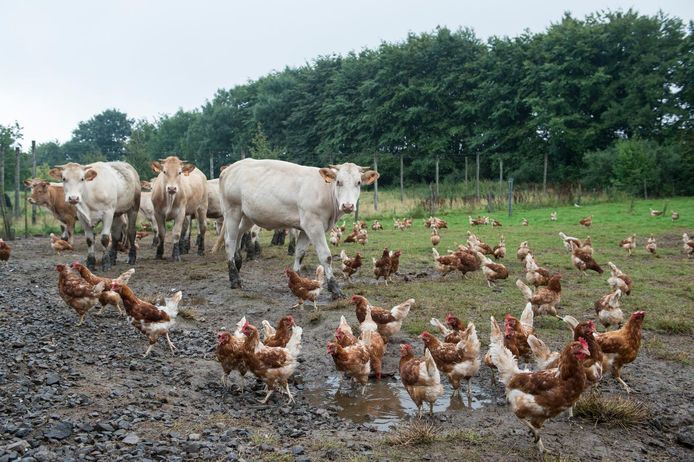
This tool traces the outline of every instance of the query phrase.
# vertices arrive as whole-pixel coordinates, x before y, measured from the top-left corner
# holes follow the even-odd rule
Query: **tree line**
[[[516,183],[580,184],[591,189],[615,188],[637,195],[694,194],[694,24],[662,13],[647,17],[632,10],[594,13],[580,20],[568,14],[542,32],[482,40],[470,29],[451,30],[441,27],[429,32],[408,35],[401,43],[382,43],[379,47],[341,55],[322,56],[298,68],[288,67],[232,88],[220,89],[198,109],[162,116],[155,121],[134,120],[115,108],[107,110],[78,125],[69,141],[40,143],[36,154],[40,164],[123,159],[133,164],[143,178],[151,177],[150,160],[174,154],[193,162],[206,173],[245,157],[277,158],[311,166],[350,161],[379,167],[381,185],[432,182],[440,171],[443,181],[457,182],[465,178],[515,178]],[[12,159],[7,159],[6,184],[12,184]]]

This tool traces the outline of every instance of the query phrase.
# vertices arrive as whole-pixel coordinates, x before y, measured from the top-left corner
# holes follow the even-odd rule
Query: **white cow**
[[[208,199],[207,218],[216,220],[216,230],[218,237],[221,233],[221,229],[223,221],[223,212],[221,206],[219,187],[219,179],[212,179],[207,181],[208,185]]]
[[[294,270],[298,271],[309,244],[313,242],[321,264],[324,268],[328,286],[334,297],[343,296],[333,275],[331,264],[332,257],[326,241],[325,232],[330,229],[343,214],[354,212],[359,197],[361,184],[372,184],[379,176],[378,172],[350,163],[321,168],[303,166],[278,160],[243,159],[222,170],[219,181],[221,201],[224,215],[225,242],[228,258],[228,269],[231,288],[241,287],[239,275],[242,260],[238,254],[240,242],[239,236],[251,229],[254,224],[266,229],[293,228],[301,230],[297,240],[294,265]]]
[[[124,162],[96,162],[85,166],[75,163],[70,163],[52,168],[49,173],[52,177],[62,180],[66,202],[75,206],[80,223],[85,230],[88,249],[87,266],[93,270],[96,263],[94,245],[94,226],[100,220],[104,222],[100,240],[104,248],[101,269],[106,270],[116,262],[117,250],[117,243],[121,241],[125,221],[119,218],[124,215],[127,217],[127,238],[130,243],[128,264],[133,265],[136,260],[136,245],[135,247],[136,220],[139,209],[141,189],[139,176],[132,166]],[[105,252],[110,240],[111,246],[108,256]]]

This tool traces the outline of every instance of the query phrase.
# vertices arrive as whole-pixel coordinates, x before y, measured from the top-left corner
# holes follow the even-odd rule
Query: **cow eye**
[[[358,181],[357,184],[357,186],[360,186],[361,185],[361,181]]]
[[[343,182],[341,181],[337,181],[336,185],[339,187],[342,187],[343,186]]]
[[[178,175],[181,175],[182,173],[182,171],[180,171],[179,170]]]
[[[66,182],[66,178],[64,176],[62,179],[63,182]]]
[[[81,178],[81,181],[83,182],[86,180],[83,178]]]
[[[162,170],[162,172],[165,176],[167,174],[165,170]]]

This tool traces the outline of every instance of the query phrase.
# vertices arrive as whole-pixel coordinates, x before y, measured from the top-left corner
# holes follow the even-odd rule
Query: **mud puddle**
[[[331,375],[321,382],[308,383],[304,394],[312,405],[321,407],[330,406],[337,406],[337,414],[356,423],[365,424],[373,427],[379,431],[386,431],[409,417],[417,415],[417,408],[400,381],[394,378],[384,379],[378,382],[370,381],[366,388],[365,394],[361,396],[361,386],[352,384],[346,379],[340,380],[339,375]],[[468,409],[466,390],[466,385],[461,386],[462,398],[451,398],[452,389],[449,383],[444,382],[444,394],[437,401],[434,407],[434,413],[446,411],[463,411]],[[492,404],[492,398],[473,382],[472,389],[473,398],[471,405],[473,410]],[[423,412],[428,412],[428,405],[424,404]]]

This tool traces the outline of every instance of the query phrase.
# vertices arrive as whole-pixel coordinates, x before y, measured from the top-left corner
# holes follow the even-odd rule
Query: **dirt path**
[[[255,399],[262,396],[262,384],[253,382],[243,395],[220,385],[221,369],[214,359],[215,333],[223,327],[232,328],[242,315],[258,326],[263,318],[275,323],[294,303],[281,270],[290,262],[284,249],[264,248],[261,260],[243,264],[244,291],[231,291],[227,285],[224,257],[185,255],[183,264],[153,260],[154,249],[144,243],[131,285],[139,296],[162,296],[173,290],[184,290],[183,306],[192,310],[196,319],[180,319],[171,336],[180,353],[173,357],[161,340],[146,360],[141,357],[147,345],[146,339],[113,310],[98,317],[93,310],[82,327],[75,327],[76,314],[58,297],[54,264],[82,257],[80,253],[55,257],[44,238],[16,241],[9,268],[0,268],[0,389],[1,401],[0,462],[13,459],[40,460],[392,460],[527,460],[535,457],[535,448],[525,428],[505,407],[502,386],[490,385],[490,372],[483,367],[475,386],[473,410],[456,400],[443,399],[437,405],[434,421],[441,436],[435,444],[410,447],[388,446],[381,431],[400,421],[408,421],[414,410],[396,375],[370,386],[364,399],[345,388],[336,394],[336,373],[324,347],[343,313],[353,322],[352,306],[330,302],[328,293],[321,297],[319,315],[309,309],[291,312],[304,330],[302,355],[294,383],[297,405],[287,407],[283,395],[275,394],[268,405],[259,405]],[[626,430],[561,416],[548,422],[542,436],[546,446],[569,460],[685,460],[694,457],[694,398],[692,365],[660,359],[644,349],[635,363],[625,368],[625,380],[639,392],[634,397],[647,404],[653,415],[648,424]],[[417,341],[403,332],[388,347],[383,371],[393,374],[397,368],[397,343]],[[658,335],[666,348],[688,346],[690,337]],[[601,393],[623,394],[613,379],[608,378],[600,384]],[[122,259],[110,276],[127,269]],[[82,240],[78,238],[78,249],[85,249]]]

